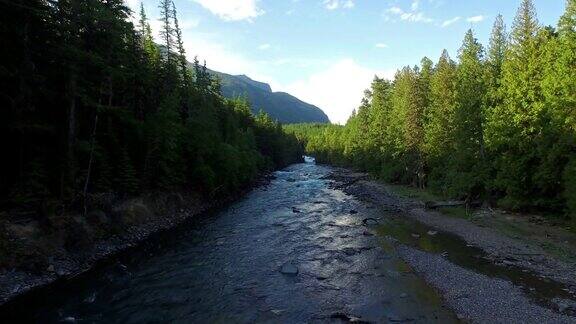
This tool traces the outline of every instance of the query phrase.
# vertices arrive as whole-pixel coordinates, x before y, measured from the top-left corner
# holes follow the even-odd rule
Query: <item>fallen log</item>
[[[444,202],[440,202],[428,201],[426,202],[425,203],[425,208],[434,210],[435,209],[446,208],[461,207],[474,208],[479,207],[481,206],[481,202],[472,202],[460,201]]]

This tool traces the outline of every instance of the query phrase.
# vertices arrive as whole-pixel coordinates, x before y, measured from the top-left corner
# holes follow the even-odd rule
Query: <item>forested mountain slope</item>
[[[246,96],[252,107],[252,111],[256,114],[261,110],[267,113],[271,118],[275,119],[284,124],[291,123],[329,123],[329,118],[320,108],[302,101],[295,97],[287,93],[281,92],[273,92],[268,84],[256,81],[251,79],[245,75],[232,75],[214,71],[209,72],[221,78],[222,94],[228,98],[234,98],[240,96]]]

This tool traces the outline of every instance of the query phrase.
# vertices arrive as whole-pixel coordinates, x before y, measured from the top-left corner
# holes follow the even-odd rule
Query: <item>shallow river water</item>
[[[276,178],[268,185],[254,190],[241,200],[220,212],[187,225],[112,264],[103,267],[78,280],[44,292],[30,301],[25,300],[12,306],[3,316],[8,321],[103,323],[179,322],[184,323],[251,323],[255,322],[290,323],[368,321],[373,322],[435,322],[448,323],[457,321],[454,315],[442,305],[441,298],[387,247],[382,244],[375,228],[363,225],[362,220],[379,211],[329,186],[330,180],[323,179],[332,169],[316,165],[309,159],[305,162],[275,173]]]

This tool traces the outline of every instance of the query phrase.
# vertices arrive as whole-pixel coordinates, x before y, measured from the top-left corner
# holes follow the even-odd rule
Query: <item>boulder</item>
[[[280,267],[280,272],[285,275],[294,276],[296,276],[299,272],[298,268],[290,262],[287,262]]]

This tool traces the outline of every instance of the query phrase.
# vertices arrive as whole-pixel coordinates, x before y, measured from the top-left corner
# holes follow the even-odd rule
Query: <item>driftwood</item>
[[[431,209],[448,208],[457,207],[476,208],[481,206],[481,202],[458,201],[444,202],[440,202],[428,201],[424,204],[426,209]]]

